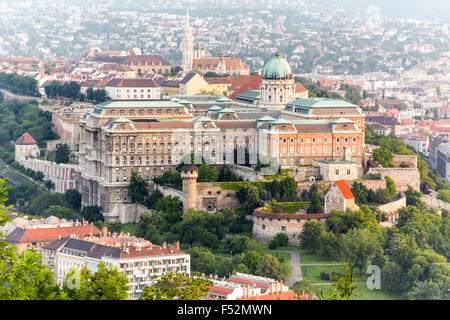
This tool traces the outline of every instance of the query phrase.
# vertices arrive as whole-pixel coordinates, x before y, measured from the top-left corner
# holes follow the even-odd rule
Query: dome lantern
[[[288,63],[285,59],[281,57],[279,52],[276,52],[274,57],[268,61],[264,69],[263,74],[263,79],[272,80],[281,80],[292,79],[292,72],[291,68]]]

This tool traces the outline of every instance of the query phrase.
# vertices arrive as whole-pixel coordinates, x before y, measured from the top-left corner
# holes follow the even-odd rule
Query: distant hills
[[[450,20],[450,0],[370,0],[305,0],[306,3],[315,3],[325,5],[341,5],[345,7],[352,7],[361,9],[365,11],[365,9],[373,5],[379,6],[381,10],[382,15],[391,18],[424,18],[428,19],[433,18],[438,18]]]

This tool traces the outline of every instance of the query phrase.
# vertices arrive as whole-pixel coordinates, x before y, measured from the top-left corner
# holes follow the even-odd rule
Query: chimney
[[[163,242],[163,249],[167,248],[166,247],[166,242]]]
[[[176,243],[176,248],[179,249],[180,249],[179,242],[178,240]]]
[[[83,225],[87,225],[88,223],[88,221],[84,220],[83,221]]]
[[[103,226],[102,229],[102,235],[103,237],[107,237],[108,235],[108,228],[107,226]]]

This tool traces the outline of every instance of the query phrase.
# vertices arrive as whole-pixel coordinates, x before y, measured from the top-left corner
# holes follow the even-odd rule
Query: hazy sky
[[[405,17],[412,18],[432,18],[436,17],[450,20],[450,0],[305,0],[305,2],[312,2],[324,4],[332,4],[356,7],[363,9],[369,8],[370,6],[375,5],[380,7],[382,15],[386,15],[389,17],[401,18]]]

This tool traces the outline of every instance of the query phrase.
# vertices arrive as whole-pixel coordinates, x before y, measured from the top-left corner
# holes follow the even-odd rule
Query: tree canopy
[[[172,272],[172,273],[163,276],[152,286],[145,287],[140,299],[143,300],[200,300],[201,297],[206,297],[209,291],[209,286],[213,285],[211,280],[198,277],[190,277],[185,274]]]

